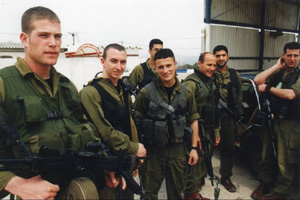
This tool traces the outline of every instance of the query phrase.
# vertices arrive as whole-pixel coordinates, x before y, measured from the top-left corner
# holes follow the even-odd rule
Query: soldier
[[[137,97],[134,104],[136,119],[141,121],[141,126],[140,130],[143,135],[143,141],[146,146],[149,158],[145,160],[141,170],[141,183],[145,190],[150,192],[146,195],[146,199],[158,199],[158,192],[164,179],[166,180],[166,186],[168,199],[182,199],[181,193],[184,188],[185,172],[187,165],[187,155],[189,165],[194,165],[198,162],[197,145],[198,123],[199,115],[197,111],[196,103],[191,91],[181,84],[175,75],[177,66],[173,52],[169,49],[161,49],[156,53],[154,58],[155,64],[155,69],[159,77],[156,77],[153,82],[144,87],[140,92]],[[188,134],[187,138],[191,138],[191,144],[192,148],[188,154],[183,141],[185,129],[189,124],[193,131]]]
[[[92,135],[97,137],[97,133],[95,127],[91,123],[83,122],[83,116],[80,99],[77,90],[72,82],[68,78],[57,72],[53,66],[56,64],[60,52],[61,40],[62,35],[60,21],[57,15],[49,9],[44,7],[33,7],[24,12],[22,19],[22,32],[19,36],[25,51],[25,59],[17,58],[15,65],[4,68],[0,70],[0,104],[3,109],[15,124],[21,141],[28,145],[30,153],[38,154],[41,146],[45,146],[52,150],[56,151],[63,155],[69,148],[81,151],[83,147],[77,146],[81,141],[80,140],[67,144],[67,139],[70,134],[76,134],[72,130],[80,132],[79,136],[83,136],[81,130],[85,130],[86,141],[93,141]],[[56,171],[43,174],[43,177],[35,173],[24,170],[0,171],[0,180],[1,195],[7,195],[7,192],[16,195],[22,199],[54,199],[55,196],[61,199],[66,199],[66,194],[70,180],[64,176],[65,171]],[[20,158],[27,157],[23,148],[19,146],[20,142],[12,140],[12,133],[7,133],[1,130],[0,133],[0,151],[1,158]],[[90,191],[94,194],[86,194],[89,198],[94,198],[98,197],[97,191]],[[88,130],[83,127],[90,127]]]
[[[213,135],[215,139],[214,146],[218,145],[220,141],[220,136],[219,119],[216,110],[215,93],[216,87],[211,78],[216,68],[216,57],[212,53],[206,52],[200,55],[198,62],[198,69],[195,69],[193,74],[186,77],[184,81],[184,85],[191,90],[196,100],[198,113],[199,113],[201,118],[204,122],[203,125],[205,129],[205,132],[208,138],[211,138],[211,135]],[[194,177],[187,181],[187,187],[185,191],[184,199],[188,200],[191,199],[208,199],[201,196],[197,198],[198,190],[201,190],[205,177],[207,173],[205,161],[204,157],[200,155],[199,161],[197,165],[197,176],[196,183]],[[196,188],[198,184],[199,188]],[[201,145],[199,143],[199,148]],[[195,174],[192,175],[195,176]]]
[[[223,45],[218,45],[213,49],[213,53],[216,57],[217,61],[217,69],[214,76],[216,85],[219,90],[220,96],[227,101],[227,106],[232,110],[236,117],[240,119],[243,114],[242,99],[242,83],[240,74],[235,70],[228,67],[227,62],[229,58],[228,51],[227,47]],[[236,192],[236,187],[231,181],[230,177],[232,176],[233,161],[235,146],[235,136],[237,129],[237,124],[230,114],[224,109],[220,109],[221,130],[220,134],[222,139],[220,142],[220,157],[221,163],[220,165],[221,183],[229,192]]]
[[[154,64],[154,59],[155,53],[159,50],[163,48],[163,42],[159,39],[152,39],[149,44],[149,49],[148,51],[150,55],[150,58],[145,61],[147,62],[141,63],[142,64],[136,66],[131,73],[128,79],[130,84],[132,88],[136,89],[139,91],[146,85],[152,81],[156,74]]]
[[[270,107],[271,111],[274,115],[274,133],[270,133],[268,131],[267,124],[264,124],[262,131],[263,144],[262,159],[258,176],[260,183],[259,187],[252,193],[251,197],[255,199],[285,199],[290,192],[300,159],[300,126],[299,122],[300,118],[300,102],[299,98],[300,94],[300,70],[298,65],[300,56],[300,44],[296,42],[291,42],[286,44],[285,44],[282,55],[274,66],[258,74],[254,80],[258,86],[258,90],[264,93],[271,103]],[[272,141],[270,135],[271,134],[275,135],[275,149],[272,149]],[[262,196],[270,192],[271,182],[274,187],[270,195]],[[277,150],[277,157],[274,157],[273,150]]]
[[[106,46],[101,61],[103,68],[103,72],[101,77],[97,77],[91,81],[90,81],[88,85],[80,91],[80,96],[88,118],[92,122],[94,123],[103,141],[111,151],[117,154],[128,155],[137,155],[138,157],[142,157],[146,156],[146,150],[143,144],[139,143],[138,144],[137,131],[131,115],[131,98],[128,92],[123,87],[122,81],[120,78],[125,69],[127,61],[127,54],[123,46],[116,44],[111,44]],[[106,189],[101,192],[102,198],[117,198],[118,193],[118,189]],[[125,199],[133,199],[133,193],[127,190],[124,196]]]

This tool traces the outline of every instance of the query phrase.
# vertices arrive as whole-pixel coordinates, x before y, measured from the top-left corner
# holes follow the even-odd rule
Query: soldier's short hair
[[[224,50],[226,53],[227,55],[228,53],[228,48],[224,45],[217,45],[213,50],[213,54],[214,54],[218,51]]]
[[[105,59],[106,59],[108,50],[111,49],[115,49],[119,51],[123,51],[126,52],[125,48],[123,46],[116,43],[114,43],[107,45],[104,49],[102,58],[103,57]]]
[[[161,49],[157,51],[154,57],[154,61],[158,60],[159,59],[165,59],[170,57],[174,59],[175,62],[175,57],[173,51],[171,49],[165,48],[166,49]]]
[[[152,39],[149,44],[149,50],[153,50],[152,49],[154,45],[154,44],[158,44],[163,45],[163,42],[159,39]]]
[[[283,51],[285,54],[287,51],[287,49],[294,49],[292,50],[299,49],[300,51],[300,44],[297,42],[288,42],[290,43],[286,43],[284,46]]]
[[[199,61],[202,63],[204,63],[206,55],[209,54],[215,55],[210,52],[203,52],[205,53],[201,53],[198,60]]]
[[[21,22],[21,26],[22,32],[27,33],[25,34],[30,34],[33,29],[34,29],[33,24],[33,22],[37,20],[41,20],[46,19],[52,22],[55,22],[60,23],[60,19],[58,17],[53,11],[48,8],[40,6],[36,6],[38,7],[33,7],[26,10],[22,16]]]

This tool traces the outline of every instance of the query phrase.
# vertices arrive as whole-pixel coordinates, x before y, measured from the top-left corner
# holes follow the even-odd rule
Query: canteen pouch
[[[93,124],[89,123],[83,123],[85,124],[74,125],[70,125],[66,126],[66,129],[68,133],[68,146],[67,144],[68,149],[73,150],[71,151],[81,150],[85,150],[85,146],[87,143],[94,142],[100,142],[100,138],[98,137],[98,133],[96,129]]]
[[[154,138],[156,146],[163,146],[167,144],[169,139],[169,136],[167,122],[165,121],[155,121],[154,126]]]
[[[292,128],[291,134],[290,136],[288,146],[289,144],[289,163],[294,164],[296,164],[300,162],[300,128]]]
[[[153,120],[149,119],[144,119],[142,123],[142,126],[141,133],[138,134],[141,135],[143,144],[150,145],[152,145],[154,142],[154,135]]]
[[[172,120],[173,131],[174,135],[175,143],[182,143],[183,141],[184,132],[186,127],[186,117],[184,116],[182,116],[176,119]]]

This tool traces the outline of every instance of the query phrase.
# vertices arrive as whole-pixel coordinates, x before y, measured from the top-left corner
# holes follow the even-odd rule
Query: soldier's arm
[[[137,85],[142,81],[144,76],[144,72],[142,67],[141,65],[137,65],[130,74],[128,78],[128,80],[132,88],[136,89]]]
[[[280,59],[282,58],[279,58],[276,64],[260,73],[255,76],[254,81],[256,85],[260,85],[265,83],[268,77],[278,70],[284,67],[285,66],[281,64]]]
[[[147,97],[147,92],[146,88],[143,88],[139,93],[135,100],[133,105],[134,111],[134,115],[136,119],[141,120],[142,120],[148,111],[149,104],[150,100]]]
[[[105,117],[103,110],[101,106],[101,98],[97,90],[92,86],[88,86],[80,91],[80,97],[83,105],[86,111],[90,118],[97,128],[99,134],[108,148],[115,152],[119,152],[121,151],[126,154],[135,155],[138,151],[138,143],[130,141],[130,138],[125,134],[115,129],[109,122]]]

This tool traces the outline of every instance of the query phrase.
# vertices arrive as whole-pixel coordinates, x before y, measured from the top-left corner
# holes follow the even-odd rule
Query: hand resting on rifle
[[[40,175],[35,176],[29,179],[25,179],[18,176],[13,177],[7,184],[4,189],[12,194],[19,196],[22,199],[54,199],[54,198],[59,190],[60,189],[58,185],[55,185],[47,181],[42,179]]]
[[[106,171],[104,172],[105,176],[104,175],[105,179],[105,180],[107,187],[112,188],[114,188],[118,186],[120,182],[120,178],[115,176],[115,172]],[[125,190],[126,186],[126,182],[124,178],[122,176],[122,190]]]

